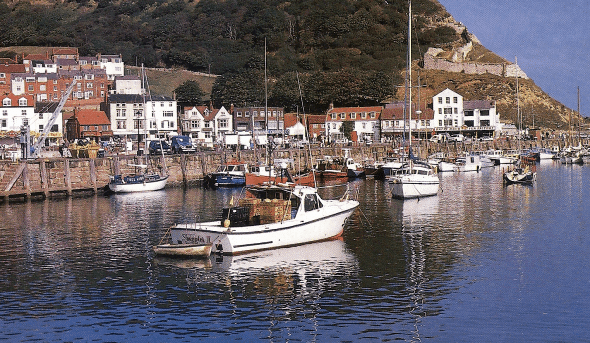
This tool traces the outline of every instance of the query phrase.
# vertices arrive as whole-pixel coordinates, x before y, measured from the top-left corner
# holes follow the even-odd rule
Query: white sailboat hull
[[[108,187],[112,192],[119,193],[128,193],[139,192],[160,190],[165,188],[167,181],[168,177],[167,176],[155,181],[148,181],[140,183],[109,183]]]
[[[281,222],[250,226],[225,228],[219,221],[203,223],[179,224],[171,229],[172,242],[176,244],[203,243],[212,243],[212,253],[220,253],[228,255],[233,255],[261,250],[300,245],[308,243],[329,240],[341,236],[346,220],[358,206],[358,202],[354,200],[339,201],[335,200],[324,201],[324,206],[319,209],[307,212],[303,215],[299,215],[295,218]]]
[[[410,174],[395,179],[391,182],[392,186],[392,197],[401,199],[416,198],[431,196],[437,195],[440,184],[440,181],[436,175],[422,175]]]

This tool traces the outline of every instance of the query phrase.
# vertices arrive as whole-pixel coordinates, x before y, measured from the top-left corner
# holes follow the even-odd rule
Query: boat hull
[[[245,173],[245,185],[261,185],[268,182],[276,184],[290,182],[289,177],[285,176],[277,176],[259,175],[255,173]],[[290,177],[294,184],[309,186],[315,186],[315,179],[313,172],[300,175],[295,175]]]
[[[511,171],[504,173],[503,178],[503,179],[506,184],[533,184],[536,179],[536,173],[532,172],[520,172]]]
[[[168,176],[152,181],[148,180],[144,182],[132,183],[120,183],[110,182],[108,186],[111,191],[115,193],[128,193],[139,192],[160,190],[165,188],[168,178]]]
[[[180,257],[206,257],[210,256],[212,245],[210,244],[161,244],[153,247],[155,254],[163,256]]]
[[[217,222],[186,224],[179,224],[171,229],[172,241],[185,244],[192,243],[212,243],[212,252],[230,255],[241,254],[261,250],[265,250],[298,245],[333,239],[341,236],[346,221],[352,213],[358,206],[358,202],[353,200],[347,200],[342,202],[336,201],[330,205],[326,204],[323,208],[306,213],[304,219],[299,217],[281,222],[242,227],[233,227],[225,228]]]
[[[396,178],[391,181],[392,189],[391,193],[393,198],[402,199],[418,198],[437,195],[440,184],[440,180],[436,176],[420,177],[410,177],[414,175],[409,175],[398,178]]]

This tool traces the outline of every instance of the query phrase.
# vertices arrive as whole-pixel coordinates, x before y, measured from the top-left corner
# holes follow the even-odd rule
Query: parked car
[[[462,134],[455,134],[457,135],[452,135],[450,140],[453,141],[458,142],[462,142],[466,139],[465,138]]]
[[[170,154],[171,150],[170,146],[166,141],[162,140],[153,140],[155,141],[150,141],[149,146],[149,154],[151,155],[155,155],[162,154],[162,152],[165,154]]]
[[[176,154],[181,153],[191,153],[195,152],[195,148],[192,144],[191,138],[189,136],[180,135],[172,137],[171,143],[172,153]]]
[[[450,140],[450,135],[447,133],[442,133],[440,134],[436,134],[432,136],[429,140],[429,141],[437,143],[440,143],[445,142]]]
[[[492,141],[495,139],[491,136],[484,136],[479,139],[482,141]]]

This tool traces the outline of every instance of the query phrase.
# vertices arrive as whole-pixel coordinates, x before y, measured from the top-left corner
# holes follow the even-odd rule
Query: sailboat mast
[[[269,170],[270,172],[270,144],[268,134],[269,129],[268,128],[268,120],[269,122],[268,115],[268,98],[267,75],[267,47],[266,38],[265,38],[264,61],[264,72],[265,94],[265,127],[267,143],[267,155],[266,153],[267,165],[269,166]],[[270,177],[270,173],[269,172],[269,177]]]
[[[408,46],[407,69],[407,75],[408,75],[406,83],[406,90],[408,93],[408,99],[409,107],[406,103],[406,112],[408,116],[409,130],[409,146],[411,151],[412,141],[412,132],[411,123],[412,117],[411,113],[412,111],[411,107],[412,101],[412,87],[411,83],[412,77],[412,64],[411,43],[412,15],[411,4],[411,0],[409,2],[408,34]]]

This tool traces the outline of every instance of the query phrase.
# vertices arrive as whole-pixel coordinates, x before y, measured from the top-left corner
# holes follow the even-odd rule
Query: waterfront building
[[[236,107],[230,109],[234,121],[234,125],[233,127],[236,132],[252,132],[252,123],[254,126],[254,130],[257,135],[267,135],[278,136],[282,135],[284,128],[284,107],[268,107],[265,113],[265,107]]]
[[[353,142],[369,142],[380,139],[379,134],[379,122],[381,113],[383,108],[381,106],[361,107],[335,107],[331,104],[326,116],[325,127],[325,134],[330,142],[339,142],[346,138],[345,130],[350,130],[350,137]],[[350,125],[350,128],[346,128],[346,125]]]
[[[81,139],[89,139],[97,142],[104,141],[108,141],[113,135],[111,128],[110,120],[106,116],[105,112],[96,110],[84,109],[79,110],[75,110],[73,116],[66,122],[66,137],[68,140]]]
[[[17,95],[10,93],[2,96],[0,106],[0,131],[8,132],[9,131],[20,132],[21,125],[29,125],[31,131],[39,132],[42,131],[47,122],[48,118],[37,116],[35,115],[34,98],[30,95]]]
[[[137,139],[137,135],[143,136],[146,132],[151,138],[167,138],[177,134],[177,103],[174,99],[164,96],[151,96],[144,100],[143,94],[109,94],[106,109],[107,114],[112,124],[113,135],[122,138],[126,138]]]
[[[326,136],[326,115],[306,115],[307,125],[307,129],[309,134],[310,140],[315,141],[324,141]]]
[[[412,117],[410,122],[409,112],[407,113],[404,120],[404,101],[386,104],[381,115],[380,126],[382,139],[386,140],[390,140],[395,136],[400,136],[411,129],[413,137],[418,137],[422,138],[428,136],[432,131],[434,127],[433,116],[433,110],[425,104],[420,104],[420,108],[418,108],[418,104],[412,104]]]
[[[233,123],[232,116],[223,106],[219,109],[215,109],[210,106],[193,106],[184,108],[184,115],[181,121],[182,133],[190,137],[197,142],[203,145],[212,146],[214,142],[219,142],[223,141],[225,135],[232,132]]]
[[[460,133],[472,137],[480,137],[484,135],[493,135],[495,131],[501,130],[502,125],[500,122],[499,115],[496,110],[496,102],[492,100],[484,100],[464,101],[464,97],[448,88],[432,97],[432,106],[434,113],[434,129],[437,133],[442,132],[446,132],[451,134]]]

